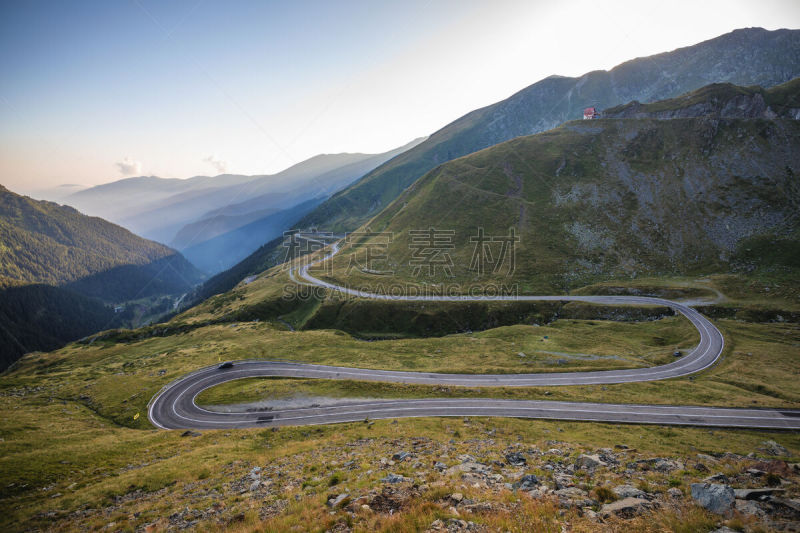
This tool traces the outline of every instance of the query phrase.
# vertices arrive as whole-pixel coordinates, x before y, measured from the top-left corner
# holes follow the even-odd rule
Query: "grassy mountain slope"
[[[729,82],[741,85],[773,86],[787,81],[800,75],[800,30],[766,31],[758,27],[735,31],[696,45],[648,57],[631,60],[608,71],[594,71],[577,78],[551,76],[517,93],[505,100],[470,113],[434,133],[427,141],[379,167],[351,186],[338,193],[299,222],[302,227],[315,226],[336,231],[355,229],[387,205],[419,177],[439,164],[513,138],[548,130],[565,121],[578,118],[585,106],[610,107],[634,100],[647,102],[676,96],[714,82]]]
[[[140,238],[120,227],[99,218],[85,216],[70,207],[35,200],[15,194],[0,186],[0,324],[0,369],[4,368],[30,350],[50,350],[96,331],[125,323],[126,314],[117,314],[103,302],[120,302],[164,295],[177,295],[185,292],[202,279],[202,275],[180,254],[160,244]]]
[[[665,324],[560,320],[545,327],[520,326],[435,338],[364,342],[337,331],[292,331],[264,321],[211,324],[188,330],[167,325],[108,335],[91,343],[76,343],[53,353],[27,355],[12,371],[0,376],[0,406],[13,416],[0,417],[0,503],[9,511],[0,516],[0,527],[9,531],[35,528],[65,530],[106,528],[110,521],[123,530],[189,528],[242,531],[289,531],[313,526],[334,531],[424,531],[436,521],[462,517],[494,531],[546,531],[568,525],[575,531],[709,531],[720,524],[764,526],[764,518],[735,517],[727,521],[703,511],[690,497],[690,484],[723,472],[734,487],[763,487],[767,476],[751,469],[776,471],[781,478],[773,477],[792,499],[800,490],[800,478],[783,460],[796,463],[800,447],[800,435],[790,432],[674,427],[494,418],[424,418],[366,421],[328,426],[206,430],[196,432],[154,431],[146,416],[148,401],[159,389],[182,375],[221,360],[261,357],[398,370],[472,372],[485,367],[524,370],[544,367],[546,354],[533,358],[534,350],[553,350],[603,354],[642,353],[641,348],[659,341]],[[346,381],[331,383],[314,380],[238,380],[205,392],[198,401],[228,402],[288,400],[312,405],[321,399],[409,397],[446,398],[481,397],[581,401],[797,408],[800,403],[794,372],[800,334],[796,323],[753,323],[725,319],[716,321],[729,342],[721,363],[695,376],[665,381],[577,387],[492,388],[432,387]],[[599,499],[617,485],[634,484],[660,506],[636,518],[612,517],[600,522],[549,492],[569,483]],[[587,471],[574,466],[579,453],[613,453],[617,463]],[[535,474],[549,494],[533,494],[504,487],[524,474]],[[462,453],[487,466],[485,473],[461,473]],[[347,492],[353,499],[342,508],[325,503],[332,497]],[[527,464],[512,468],[507,457],[510,451],[523,453]],[[414,479],[404,484],[380,481],[391,472]],[[768,511],[778,530],[789,519],[777,511]],[[392,459],[395,453],[410,452],[405,460]],[[464,496],[461,504],[450,497],[457,492]],[[789,449],[781,450],[765,441],[774,441]],[[436,461],[452,470],[437,471]]]
[[[800,122],[792,120],[739,120],[701,117],[669,120],[636,119],[570,122],[546,133],[512,140],[443,165],[425,175],[368,224],[372,230],[393,233],[387,260],[371,266],[373,270],[392,271],[395,279],[433,283],[454,282],[479,285],[498,280],[520,283],[525,291],[561,292],[599,280],[649,275],[727,272],[733,267],[762,266],[776,272],[788,272],[800,266],[794,258],[800,244],[796,214],[800,208],[800,149]],[[451,254],[453,278],[448,277],[441,268],[432,276],[414,274],[412,239],[409,230],[426,229],[455,230]],[[482,227],[487,235],[506,235],[512,226],[521,240],[516,248],[516,270],[479,273],[471,266],[475,244],[469,240]],[[376,238],[348,246],[334,261],[334,277],[370,287],[385,282],[388,278],[349,268],[351,259],[363,262],[365,246],[383,240]],[[753,248],[772,250],[768,255],[752,254]]]
[[[66,289],[41,284],[25,285],[12,283],[0,290],[0,371],[4,369],[29,351],[48,351],[62,346],[64,342],[80,338],[100,330],[120,325],[121,321],[111,308],[94,299]]]
[[[187,290],[201,278],[201,274],[177,252],[157,243],[143,239],[120,227],[99,218],[84,216],[71,207],[37,201],[15,194],[0,186],[0,275],[15,280],[56,285],[71,284],[80,292],[100,297],[107,301],[121,301],[156,292],[177,293]],[[109,277],[108,273],[120,268],[124,269],[124,274]],[[131,279],[131,275],[141,271],[141,279]],[[141,283],[151,282],[149,287]]]
[[[676,98],[645,104],[635,101],[603,111],[603,118],[655,118],[659,119],[686,118],[702,116],[725,118],[800,118],[800,78],[795,78],[789,82],[767,89],[756,86],[743,87],[728,83],[709,85]]]

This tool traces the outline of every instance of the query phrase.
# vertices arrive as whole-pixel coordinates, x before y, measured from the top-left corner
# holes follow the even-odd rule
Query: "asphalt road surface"
[[[714,364],[724,349],[724,338],[718,329],[699,312],[678,303],[658,298],[625,296],[395,296],[374,294],[342,287],[317,279],[308,272],[309,267],[328,259],[338,252],[338,245],[334,243],[329,254],[316,262],[290,271],[290,277],[298,283],[306,283],[364,298],[409,301],[576,301],[620,305],[660,305],[670,307],[687,318],[699,330],[700,342],[690,353],[668,364],[649,368],[603,371],[524,374],[443,374],[377,370],[260,360],[236,362],[232,368],[207,367],[183,377],[168,385],[152,399],[147,413],[152,424],[165,429],[201,429],[290,425],[309,425],[389,418],[433,416],[493,416],[630,423],[781,429],[800,430],[800,410],[778,409],[747,409],[542,401],[481,399],[460,399],[372,400],[359,403],[241,413],[212,412],[195,405],[195,397],[204,390],[231,380],[256,377],[283,377],[356,380],[416,384],[480,387],[511,387],[607,384],[659,380],[696,373]]]

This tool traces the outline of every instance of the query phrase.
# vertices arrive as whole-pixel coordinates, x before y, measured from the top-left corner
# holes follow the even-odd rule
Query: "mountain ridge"
[[[763,268],[775,275],[787,275],[800,265],[790,258],[800,253],[800,228],[794,215],[800,207],[800,191],[796,177],[800,171],[800,121],[783,118],[719,118],[712,115],[674,119],[633,118],[572,121],[547,132],[513,139],[440,165],[418,180],[358,231],[388,232],[393,238],[385,249],[390,259],[367,270],[351,270],[365,247],[381,244],[382,235],[348,245],[334,261],[334,278],[363,288],[386,282],[387,277],[371,275],[372,271],[393,271],[395,280],[419,283],[484,283],[502,280],[542,294],[554,294],[594,282],[645,275],[690,275]],[[514,271],[507,278],[482,275],[473,269],[474,251],[470,239],[480,226],[486,235],[503,236],[513,227],[520,238]],[[454,230],[450,250],[452,278],[441,269],[429,278],[413,274],[415,246],[410,231],[430,229]],[[800,83],[790,82],[793,102],[800,97]],[[761,95],[758,89],[742,90]]]
[[[650,56],[629,60],[607,71],[595,70],[578,77],[550,76],[519,91],[504,100],[472,111],[435,132],[423,143],[375,169],[353,185],[337,193],[299,222],[300,227],[314,226],[334,231],[353,230],[378,212],[416,179],[439,164],[513,138],[544,131],[568,120],[579,118],[582,108],[594,105],[603,108],[636,100],[647,101],[673,97],[711,83],[728,81],[740,85],[774,86],[800,76],[800,30],[781,30],[769,31],[759,28],[740,29],[694,45]]]
[[[199,176],[183,179],[148,176],[127,178],[80,191],[68,197],[65,202],[84,212],[100,216],[125,227],[142,236],[159,242],[171,243],[184,226],[198,222],[211,213],[247,199],[259,202],[255,206],[248,204],[250,210],[263,209],[270,207],[285,209],[308,199],[309,189],[313,189],[313,196],[326,196],[355,180],[378,165],[420,142],[421,138],[400,147],[378,154],[347,153],[319,154],[272,175],[247,175],[222,174],[215,176]],[[124,197],[124,205],[119,200]]]

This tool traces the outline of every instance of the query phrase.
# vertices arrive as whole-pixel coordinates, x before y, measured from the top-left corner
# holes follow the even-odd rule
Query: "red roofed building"
[[[584,120],[593,119],[599,118],[599,114],[596,108],[594,107],[589,107],[584,109],[583,114],[583,118]]]

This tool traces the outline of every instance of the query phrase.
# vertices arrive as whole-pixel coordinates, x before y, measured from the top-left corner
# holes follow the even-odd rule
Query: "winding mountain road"
[[[308,272],[310,267],[332,258],[340,250],[334,242],[329,253],[315,262],[290,270],[290,278],[298,283],[306,283],[362,298],[412,301],[579,301],[602,304],[668,306],[684,316],[696,327],[700,335],[700,342],[689,354],[669,364],[648,368],[602,371],[522,374],[450,374],[378,370],[261,360],[237,361],[232,368],[206,367],[174,381],[153,397],[148,408],[148,417],[155,426],[165,429],[203,429],[287,425],[312,425],[386,418],[436,416],[495,416],[611,422],[800,430],[800,410],[780,409],[749,409],[566,402],[525,400],[461,399],[372,400],[361,403],[350,402],[319,407],[293,408],[261,412],[227,413],[206,410],[196,405],[195,399],[202,390],[233,380],[256,377],[275,377],[339,379],[415,384],[481,387],[511,387],[608,384],[659,380],[692,374],[708,368],[718,360],[724,348],[724,338],[718,329],[705,317],[691,308],[672,301],[649,297],[615,296],[396,296],[370,293],[336,285],[316,278]]]

